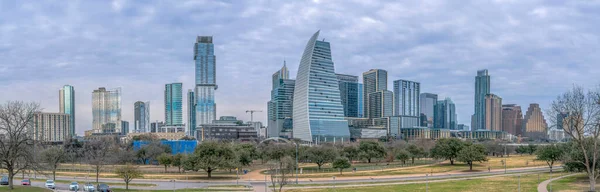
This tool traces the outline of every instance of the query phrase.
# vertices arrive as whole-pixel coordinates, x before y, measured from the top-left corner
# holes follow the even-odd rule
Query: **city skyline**
[[[594,78],[598,71],[594,66],[599,57],[586,51],[598,49],[598,44],[588,43],[599,37],[596,28],[589,28],[577,20],[596,19],[576,3],[563,5],[522,2],[498,1],[462,4],[461,7],[486,11],[485,16],[447,15],[454,6],[448,2],[426,9],[412,3],[376,3],[365,5],[354,3],[339,5],[341,9],[330,9],[335,2],[302,2],[285,4],[274,2],[268,6],[259,3],[252,5],[225,3],[168,5],[149,2],[144,4],[110,2],[80,3],[58,2],[55,9],[48,9],[48,4],[31,5],[3,2],[0,15],[7,19],[1,26],[0,54],[8,61],[0,69],[0,85],[8,92],[0,96],[0,100],[22,100],[39,102],[46,113],[58,111],[56,90],[67,83],[77,89],[76,110],[76,133],[82,135],[83,131],[92,129],[91,92],[98,87],[122,87],[123,119],[133,124],[133,103],[139,100],[153,102],[151,121],[163,121],[162,86],[170,82],[183,82],[185,89],[193,89],[194,77],[190,50],[197,35],[212,35],[216,38],[215,51],[218,56],[217,74],[219,78],[219,90],[215,93],[220,105],[216,116],[231,115],[247,121],[246,109],[259,109],[265,111],[271,87],[269,75],[281,67],[281,61],[285,58],[294,80],[305,38],[318,29],[328,32],[327,41],[332,43],[332,54],[336,62],[336,72],[359,76],[370,69],[383,69],[388,71],[388,84],[392,84],[391,80],[404,79],[421,82],[421,92],[437,93],[440,98],[451,97],[456,105],[459,123],[470,125],[470,117],[473,113],[473,74],[480,69],[488,69],[492,78],[492,92],[502,97],[503,101],[526,107],[531,103],[538,103],[544,111],[550,101],[574,83],[586,86],[598,83]],[[288,10],[307,9],[313,14],[295,15]],[[266,112],[255,116],[256,120],[266,123]],[[389,13],[402,10],[416,10],[400,16]],[[358,6],[368,11],[358,13],[347,12]],[[28,55],[36,55],[41,61],[24,60]],[[490,7],[502,7],[504,11],[490,11]],[[85,12],[97,8],[99,16]],[[342,18],[353,22],[331,22]],[[451,18],[443,21],[435,18]],[[210,9],[219,6],[219,11]],[[112,32],[111,28],[122,28]]]

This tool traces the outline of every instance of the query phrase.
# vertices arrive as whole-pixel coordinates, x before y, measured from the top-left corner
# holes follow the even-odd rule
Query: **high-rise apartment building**
[[[490,93],[490,77],[487,69],[477,71],[477,75],[475,78],[475,93],[474,102],[475,110],[473,117],[471,130],[475,130],[482,129],[486,129],[485,114],[486,111],[485,106],[485,96]]]
[[[446,98],[443,100],[437,101],[436,105],[434,107],[434,128],[438,128],[454,130],[458,130],[456,109],[455,105],[451,99],[452,98]]]
[[[531,103],[525,115],[523,122],[523,126],[524,136],[534,140],[543,139],[547,138],[547,132],[548,128],[547,124],[540,107],[538,103]]]
[[[420,111],[422,115],[424,118],[422,121],[421,126],[426,127],[433,128],[434,122],[433,124],[434,118],[434,106],[437,104],[438,96],[437,94],[427,93],[421,93],[420,96]]]
[[[362,85],[358,83],[358,76],[349,75],[343,74],[336,74],[339,84],[340,94],[342,105],[344,108],[344,115],[347,117],[360,117],[361,113],[359,110],[363,107],[359,106],[364,102],[358,100],[362,98],[361,87]]]
[[[59,111],[60,113],[64,113],[70,115],[70,121],[69,126],[70,126],[68,130],[69,137],[74,137],[75,135],[75,94],[74,87],[70,85],[64,85],[59,91]]]
[[[284,66],[279,70],[272,75],[274,85],[272,86],[273,88],[271,92],[271,99],[268,103],[268,120],[267,137],[279,137],[281,132],[285,130],[292,130],[293,118],[293,100],[294,94],[295,80],[289,79],[289,72],[284,61]]]
[[[150,101],[146,102],[138,101],[134,103],[134,131],[137,133],[146,133],[150,131],[149,127],[150,125]]]
[[[368,114],[370,115],[367,117],[373,119],[376,118],[388,117],[393,116],[393,112],[394,94],[393,92],[386,90],[381,90],[383,91],[378,91],[370,94],[368,95],[369,99],[369,104],[368,108],[369,108]]]
[[[485,128],[486,130],[495,131],[502,131],[502,98],[494,94],[487,94],[485,97]]]
[[[164,97],[165,111],[165,124],[170,126],[173,125],[183,125],[183,110],[182,106],[183,102],[182,87],[182,83],[173,83],[165,85]]]
[[[70,115],[63,113],[51,113],[35,112],[33,115],[33,139],[37,141],[52,142],[62,142],[69,138],[70,124]]]
[[[331,54],[330,42],[318,41],[319,30],[309,40],[306,46],[300,63],[294,90],[293,107],[293,137],[306,141],[332,141],[350,138],[348,121],[344,119],[343,107],[341,104],[340,94]]]
[[[513,104],[504,104],[506,105],[502,105],[502,130],[508,133],[513,135],[518,136],[522,135],[522,130],[521,132],[522,126],[523,116],[521,108],[521,106]]]
[[[196,114],[196,120],[197,126],[199,125],[212,123],[212,121],[216,119],[216,114],[215,91],[218,87],[216,83],[216,58],[214,51],[213,36],[198,36],[194,48],[195,74]]]
[[[369,94],[374,93],[378,91],[386,91],[387,89],[387,71],[380,69],[372,69],[368,71],[363,73],[363,94],[364,116],[366,117],[370,117],[369,113],[370,109],[369,108],[370,104],[368,103],[369,101],[369,97],[368,99]]]
[[[413,116],[420,117],[420,83],[411,81],[403,80],[395,80],[394,83],[394,115],[401,116],[399,115],[408,116]]]
[[[188,106],[187,107],[187,135],[191,136],[195,135],[196,129],[196,113],[195,92],[194,94],[193,90],[189,89],[187,95]]]
[[[92,95],[93,129],[95,133],[120,133],[122,124],[121,123],[121,89],[119,88],[108,90],[104,87],[100,87],[99,89],[93,91]]]

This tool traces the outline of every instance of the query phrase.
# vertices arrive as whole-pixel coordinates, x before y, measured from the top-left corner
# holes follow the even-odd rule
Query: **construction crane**
[[[264,112],[260,110],[247,110],[246,113],[250,113],[251,115],[251,122],[253,122],[253,113],[258,112]]]

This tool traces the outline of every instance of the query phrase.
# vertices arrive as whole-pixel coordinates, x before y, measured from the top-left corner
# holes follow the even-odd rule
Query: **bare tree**
[[[43,162],[46,166],[47,167],[51,169],[52,171],[53,180],[56,180],[56,171],[61,162],[65,160],[66,156],[66,150],[61,147],[54,146],[46,149],[41,153],[41,162]]]
[[[582,151],[583,158],[574,160],[585,166],[590,183],[590,191],[595,191],[595,181],[599,178],[598,162],[599,156],[600,116],[600,94],[599,90],[590,90],[585,92],[583,88],[579,86],[574,86],[573,89],[559,96],[552,104],[549,110],[551,126],[556,127],[562,127],[564,131],[571,139],[574,144]]]
[[[0,106],[0,168],[5,170],[8,172],[9,182],[9,188],[13,190],[13,180],[14,176],[28,168],[36,170],[37,166],[34,157],[33,148],[34,150],[33,129],[34,113],[40,110],[38,103],[28,103],[17,101],[10,101]]]
[[[289,184],[290,175],[291,175],[295,166],[295,162],[290,156],[286,156],[278,160],[276,160],[270,163],[268,171],[270,175],[273,190],[281,192],[284,186],[288,184]],[[279,187],[278,191],[277,189],[277,184]]]
[[[137,166],[132,165],[128,163],[124,166],[121,166],[116,169],[115,172],[119,177],[123,178],[124,181],[126,185],[126,190],[129,190],[128,185],[129,187],[129,184],[133,179],[143,177],[143,175],[142,173]]]
[[[112,159],[111,152],[112,152],[111,148],[113,145],[111,139],[100,139],[102,140],[89,141],[84,144],[84,154],[83,154],[86,158],[91,167],[95,170],[96,176],[96,183],[98,182],[99,174],[103,166],[111,163]]]

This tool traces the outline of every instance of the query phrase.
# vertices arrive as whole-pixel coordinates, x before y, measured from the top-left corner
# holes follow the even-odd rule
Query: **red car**
[[[23,184],[21,185],[31,185],[30,179],[23,179],[21,183]]]

